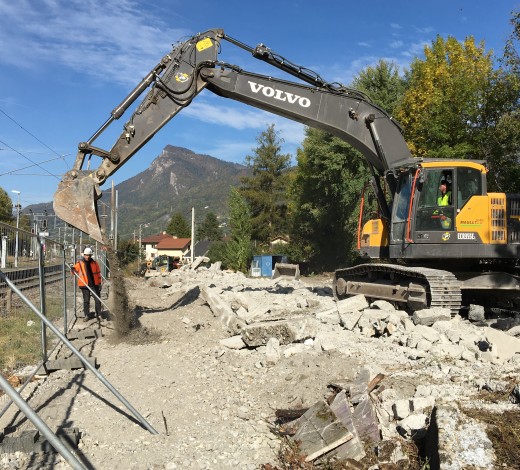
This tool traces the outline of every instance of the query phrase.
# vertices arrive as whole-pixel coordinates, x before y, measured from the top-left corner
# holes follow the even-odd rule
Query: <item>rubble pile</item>
[[[501,428],[518,421],[520,410],[520,339],[516,337],[517,319],[513,313],[483,310],[478,304],[469,307],[467,314],[453,316],[444,309],[427,309],[411,313],[397,309],[387,301],[368,299],[361,295],[337,301],[332,297],[332,279],[321,277],[298,279],[281,276],[275,279],[255,278],[221,270],[219,265],[196,264],[153,277],[125,279],[130,305],[145,330],[155,333],[141,342],[112,341],[114,322],[109,318],[96,322],[77,322],[69,336],[82,351],[94,354],[100,371],[159,432],[152,435],[132,420],[101,382],[86,369],[60,370],[29,386],[30,404],[53,430],[78,428],[79,443],[76,451],[88,468],[244,469],[249,470],[287,468],[333,468],[328,461],[342,459],[341,468],[386,469],[489,469],[503,464],[485,416],[502,417]],[[31,455],[25,438],[23,452],[13,452],[14,444],[0,457],[0,468],[69,468],[59,455]],[[0,423],[18,431],[31,429],[26,419],[11,408]],[[506,442],[516,450],[517,438]],[[292,449],[283,461],[285,445]]]
[[[412,439],[424,448],[430,462],[450,462],[456,469],[471,464],[478,468],[491,468],[494,457],[493,450],[482,425],[463,415],[454,403],[472,401],[471,394],[507,385],[495,377],[512,376],[519,377],[520,341],[516,336],[517,318],[486,320],[484,308],[474,305],[470,306],[468,318],[452,317],[448,308],[432,308],[408,313],[383,300],[370,301],[362,295],[336,301],[328,287],[310,287],[299,280],[275,279],[250,279],[239,273],[227,273],[214,266],[193,271],[172,272],[163,287],[167,290],[165,296],[193,291],[194,284],[199,286],[200,294],[230,335],[220,341],[220,346],[231,351],[254,350],[261,358],[257,367],[272,367],[282,360],[298,354],[321,354],[333,351],[352,357],[362,358],[361,365],[352,381],[341,380],[328,384],[335,392],[320,399],[293,422],[284,425],[283,431],[299,444],[308,461],[331,456],[363,461],[367,445],[374,446],[380,464],[391,464],[403,469],[410,463],[400,444]],[[461,435],[472,428],[471,446]],[[405,380],[416,383],[413,387],[404,387],[398,383]],[[473,452],[459,450],[469,445]],[[449,432],[449,438],[435,434]],[[475,464],[475,451],[480,460]],[[516,395],[511,391],[512,404]]]

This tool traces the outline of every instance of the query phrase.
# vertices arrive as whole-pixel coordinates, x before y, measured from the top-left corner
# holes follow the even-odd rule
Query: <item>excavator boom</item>
[[[205,88],[218,95],[233,99],[331,133],[340,137],[362,153],[369,163],[374,174],[382,175],[399,167],[412,165],[414,161],[403,137],[400,126],[383,110],[371,102],[365,94],[336,83],[328,83],[315,73],[288,61],[262,44],[252,48],[226,35],[218,28],[197,35],[175,46],[112,113],[106,123],[86,142],[80,143],[74,168],[64,176],[55,195],[54,208],[57,216],[99,241],[104,241],[98,220],[96,200],[101,196],[100,186],[141,148],[168,122],[185,107]],[[251,52],[253,56],[307,83],[301,84],[244,71],[240,67],[217,60],[223,40]],[[92,146],[94,142],[114,120],[119,119],[146,89],[147,94],[123,127],[123,132],[109,151]],[[102,164],[95,170],[82,170],[85,158],[93,155],[102,158]],[[381,204],[386,205],[384,197],[377,197]],[[388,207],[383,207],[383,213],[389,215]]]

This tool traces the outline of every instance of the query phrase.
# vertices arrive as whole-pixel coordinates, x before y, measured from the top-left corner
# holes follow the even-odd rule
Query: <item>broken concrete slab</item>
[[[353,422],[359,436],[363,441],[366,440],[377,443],[381,440],[379,425],[376,413],[373,406],[371,399],[367,394],[355,408],[353,414]]]
[[[432,308],[420,310],[415,311],[412,316],[412,319],[415,325],[424,325],[429,326],[433,325],[436,321],[451,320],[451,312],[449,308],[435,307],[437,308]]]
[[[474,468],[487,469],[495,468],[495,457],[492,444],[487,435],[485,425],[465,415],[454,404],[443,404],[436,407],[431,417],[431,421],[425,440],[425,453],[431,468],[452,469]]]
[[[322,311],[316,313],[316,319],[323,323],[327,324],[338,325],[341,323],[341,319],[339,314],[336,308],[331,308],[326,310]]]
[[[215,317],[220,318],[221,322],[226,326],[231,333],[235,334],[240,332],[245,325],[245,323],[237,317],[230,307],[228,303],[221,299],[217,290],[203,285],[200,290],[201,296],[210,307]]]
[[[289,344],[295,342],[300,342],[308,338],[314,338],[317,333],[317,323],[316,319],[308,317],[302,317],[285,320],[280,320],[271,322],[257,323],[244,326],[241,332],[242,338],[249,347],[256,347],[266,345],[269,338],[277,338],[281,344]]]
[[[355,405],[361,401],[367,396],[368,392],[368,385],[374,375],[369,368],[363,366],[358,372],[350,388],[350,394],[351,402]]]
[[[298,419],[297,430],[292,439],[300,442],[300,448],[303,453],[307,455],[305,461],[308,462],[334,449],[355,437],[344,425],[323,399],[314,405],[308,410]]]
[[[483,333],[485,338],[491,345],[491,351],[496,358],[500,361],[505,361],[511,359],[516,354],[520,354],[520,340],[504,332],[488,327],[483,327]]]
[[[241,335],[236,335],[231,337],[220,340],[219,342],[221,345],[231,349],[239,350],[240,349],[246,348],[247,346],[242,339]]]
[[[344,328],[348,330],[353,330],[357,325],[363,313],[362,311],[355,311],[357,312],[343,313],[339,313],[340,321],[340,325]]]
[[[374,309],[378,309],[388,311],[394,311],[396,310],[394,306],[389,302],[385,300],[376,300],[372,303],[370,307]]]
[[[405,438],[410,438],[416,440],[420,439],[424,437],[429,423],[429,418],[426,414],[420,413],[418,414],[412,414],[400,421],[397,427],[398,432]]]
[[[355,295],[357,296],[350,297],[337,301],[336,304],[339,314],[345,314],[357,312],[365,309],[369,307],[369,305],[364,295]]]
[[[331,455],[333,455],[340,459],[353,459],[357,461],[362,459],[366,456],[364,449],[363,444],[360,440],[354,425],[352,413],[346,394],[346,390],[341,390],[335,397],[330,407],[333,412],[340,420],[345,427],[353,434],[353,438],[341,445],[333,451]]]
[[[85,366],[81,360],[75,356],[63,359],[48,360],[43,368],[43,366],[38,370],[38,374],[46,374],[45,370],[48,372],[52,372],[58,370],[64,369],[65,370],[71,370],[84,368]],[[99,366],[95,357],[86,357],[87,362],[94,367],[98,368]]]

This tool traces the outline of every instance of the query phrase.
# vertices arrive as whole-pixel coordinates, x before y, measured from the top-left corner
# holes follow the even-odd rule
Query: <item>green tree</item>
[[[137,260],[139,253],[139,245],[135,241],[126,239],[119,239],[118,244],[117,257],[120,263],[120,266],[123,267]]]
[[[446,39],[438,36],[430,46],[426,46],[424,50],[425,59],[414,58],[408,77],[408,88],[398,110],[397,117],[404,127],[407,140],[413,155],[422,157],[475,158],[480,157],[479,132],[475,132],[482,122],[482,112],[490,82],[494,76],[492,56],[491,52],[486,52],[483,43],[476,45],[472,36],[461,42],[450,36]]]
[[[511,192],[520,192],[520,105],[520,57],[519,53],[520,33],[520,11],[513,12],[511,22],[513,29],[510,37],[506,42],[503,55],[499,60],[500,66],[497,70],[494,78],[491,82],[486,95],[486,105],[483,110],[482,136],[481,140],[482,152],[488,160],[490,169],[488,176],[488,190]]]
[[[223,236],[222,230],[219,226],[219,223],[216,215],[212,212],[208,212],[205,217],[204,221],[199,225],[197,232],[197,240],[202,240],[217,241],[222,240]]]
[[[291,210],[292,220],[291,241],[300,247],[298,251],[293,248],[293,253],[300,252],[304,259],[295,261],[309,261],[312,269],[325,270],[333,270],[353,261],[356,256],[353,248],[357,239],[357,218],[359,199],[363,185],[368,173],[365,159],[348,144],[339,138],[317,129],[308,128],[302,148],[298,152],[298,167],[291,189]]]
[[[343,140],[319,130],[307,129],[303,146],[298,152],[298,167],[292,180],[290,193],[291,245],[287,247],[288,254],[295,261],[309,261],[312,269],[322,269],[331,270],[356,262],[358,257],[357,244],[359,201],[364,185],[371,175],[364,157]],[[369,95],[373,102],[389,113],[393,113],[403,96],[406,86],[405,80],[399,76],[397,65],[384,61],[380,61],[373,67],[366,67],[353,81],[353,86]],[[365,213],[370,213],[376,208],[374,203],[366,201]]]
[[[373,102],[382,108],[391,115],[394,114],[398,104],[403,97],[406,87],[406,80],[399,75],[399,68],[395,63],[381,60],[373,67],[369,66],[360,72],[358,76],[354,78],[352,84],[354,88],[364,92],[373,100]]]
[[[231,239],[226,246],[226,255],[225,263],[228,268],[243,272],[247,272],[252,252],[252,221],[251,210],[246,200],[241,195],[237,188],[231,186],[229,200],[230,220]]]
[[[174,213],[165,231],[170,234],[179,238],[191,238],[191,229],[188,223],[184,217],[180,212],[176,212],[178,213]]]
[[[0,188],[0,222],[8,223],[12,222],[13,218],[13,204],[11,199],[7,193],[3,188]]]
[[[245,198],[251,208],[252,218],[253,237],[261,243],[267,243],[274,236],[284,233],[287,229],[286,220],[286,193],[287,185],[285,174],[290,165],[291,155],[281,153],[281,147],[283,140],[275,129],[274,124],[270,124],[257,138],[258,147],[253,150],[254,155],[246,157],[246,164],[252,171],[252,175],[241,178],[240,194]]]

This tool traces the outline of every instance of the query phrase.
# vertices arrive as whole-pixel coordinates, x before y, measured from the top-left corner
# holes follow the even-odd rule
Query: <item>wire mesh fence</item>
[[[78,308],[82,313],[82,301],[78,298],[79,290],[76,285],[76,280],[70,269],[86,245],[74,244],[65,244],[4,224],[0,222],[0,270],[33,305],[61,331],[66,334],[77,317]],[[57,344],[56,338],[51,334],[28,306],[4,281],[0,280],[0,372],[7,377],[15,370],[28,365],[34,365],[47,358],[50,352]],[[94,245],[93,249],[100,262],[102,273],[106,279],[107,270],[105,253]]]

